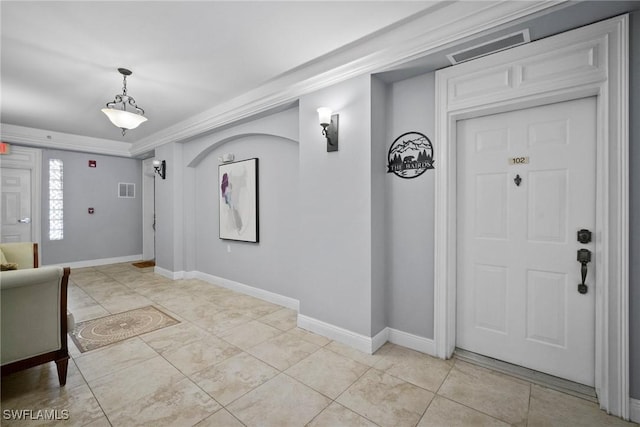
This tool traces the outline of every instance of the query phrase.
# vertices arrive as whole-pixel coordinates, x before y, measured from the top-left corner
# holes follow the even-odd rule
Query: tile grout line
[[[138,335],[139,336],[132,337],[128,339],[135,338],[139,338],[142,343],[147,346],[159,356],[168,363],[176,369],[179,373],[185,377],[183,378],[188,380],[197,387],[204,392],[193,380],[168,360],[160,353],[154,348],[152,347]],[[93,396],[97,403],[100,407],[108,421],[110,425],[114,425],[111,422],[111,421],[101,405],[99,400],[93,391],[92,387],[88,384],[87,380],[87,385],[92,393]],[[196,424],[202,421],[212,415],[218,411],[216,411],[212,413],[199,420]],[[222,408],[224,407],[211,396],[209,397]],[[147,362],[149,360],[145,360],[130,366],[135,366],[143,362]],[[97,379],[106,377],[108,375],[112,374],[112,372],[101,377],[95,378]],[[122,283],[117,280],[116,280],[112,277],[110,278],[114,279],[117,283]],[[104,308],[105,307],[101,305],[103,304],[98,303],[100,306]],[[133,290],[131,291],[133,291],[140,295],[137,291]],[[124,285],[129,289],[132,289],[128,287],[129,286]],[[125,368],[122,369],[130,368],[129,367],[129,366]],[[151,301],[155,303],[155,301],[149,300]],[[154,332],[156,331],[152,331],[150,332]],[[116,344],[118,343],[114,343],[112,344]],[[208,395],[206,392],[204,393]],[[79,367],[78,370],[80,371]],[[109,346],[104,346],[107,347]]]
[[[107,418],[107,420],[112,427],[113,425],[110,419],[96,395],[92,387],[86,379],[80,368],[76,366],[76,367],[81,375],[82,375],[83,379],[87,385],[98,405],[102,411],[103,415]],[[127,340],[119,341],[122,342],[129,340],[131,340],[134,338],[138,338],[142,343],[148,347],[154,352],[157,355],[151,358],[155,358],[157,356],[161,357],[166,361],[173,366],[173,364],[166,359],[155,349],[149,345],[138,335],[138,336],[128,338]],[[115,372],[119,372],[120,371],[131,367],[136,366],[144,362],[146,362],[151,359],[147,359],[121,369]],[[109,373],[99,377],[93,379],[96,380],[107,377],[109,375],[113,374],[114,372],[109,372]],[[192,380],[176,367],[173,367],[179,372],[187,379],[190,381]],[[106,309],[102,304],[98,302],[98,306],[99,305],[106,310]],[[199,422],[203,421],[206,417],[198,421]],[[102,348],[107,348],[111,346],[106,346]],[[219,404],[216,400],[212,398],[215,402]],[[81,353],[80,356],[81,356],[85,353]],[[107,273],[104,275],[108,277]],[[114,345],[119,343],[113,343]],[[113,279],[113,277],[110,278]],[[156,331],[151,331],[154,332]],[[89,352],[84,352],[87,353]]]
[[[140,338],[140,341],[153,350],[155,357],[159,356],[177,371],[182,377],[179,381],[186,379],[206,396],[221,407],[217,410],[210,413],[192,425],[200,423],[222,410],[224,410],[242,425],[245,425],[237,416],[228,409],[230,405],[282,374],[287,378],[319,394],[328,400],[328,404],[318,411],[307,424],[311,423],[327,410],[334,403],[376,425],[377,424],[358,412],[337,401],[350,390],[366,375],[373,369],[378,372],[423,390],[433,393],[432,391],[417,384],[410,380],[406,380],[396,374],[387,372],[388,367],[384,370],[376,366],[383,366],[378,362],[384,359],[377,360],[372,364],[360,362],[349,356],[340,353],[332,348],[327,348],[335,341],[329,340],[323,344],[318,344],[312,340],[305,339],[302,335],[296,334],[296,339],[315,345],[316,349],[291,365],[282,370],[265,361],[246,350],[235,345],[218,334],[229,332],[235,329],[246,325],[246,323],[225,329],[216,333],[203,327],[191,320],[187,319],[175,312],[176,315],[180,318],[180,322],[219,340],[235,348],[239,349],[240,354],[246,354],[271,367],[278,373],[266,380],[261,384],[252,388],[228,403],[227,405],[223,405],[219,402],[210,394],[205,391],[192,377],[199,373],[211,369],[237,355],[230,356],[218,361],[214,364],[203,368],[191,375],[188,375],[171,362],[161,353],[144,340],[142,336],[155,332],[154,331],[131,338]],[[333,399],[311,386],[287,373],[286,371],[309,358],[324,348],[339,356],[340,356],[367,367],[362,374],[359,375]],[[157,305],[171,313],[175,313],[157,301],[167,301],[164,296],[161,300],[156,299],[157,294],[152,292],[153,290],[151,285],[143,284],[144,288],[149,290],[149,296],[143,295],[136,289],[130,287],[116,278],[117,274],[126,274],[131,276],[131,280],[137,280],[130,271],[136,271],[124,269],[110,273],[104,273],[96,268],[91,270],[103,275],[105,280],[113,281],[123,286],[133,293],[142,297],[150,301],[152,305]],[[453,372],[456,367],[458,360],[454,360],[443,379],[438,386],[432,398],[420,416],[416,425],[420,423],[428,411],[434,404],[434,400],[438,397],[459,405],[470,410],[501,422],[506,422],[501,419],[447,397],[440,394],[445,384],[452,378]],[[502,375],[510,379],[516,379],[527,384],[529,393],[524,420],[524,426],[530,425],[530,419],[532,403],[532,395],[535,382],[524,380],[513,375],[479,365],[479,366],[493,374]],[[82,379],[89,389],[93,398],[100,409],[102,414],[109,424],[113,425],[109,417],[95,394],[93,389],[75,362],[88,353],[80,353],[77,359],[69,355]],[[295,330],[296,326],[287,330],[286,331],[263,322],[259,320],[280,310],[281,309],[255,318],[251,316],[251,321],[257,321],[278,330],[279,334],[255,345],[254,347],[262,343],[291,332]],[[177,295],[181,295],[183,290],[185,295],[200,289],[196,282],[194,286],[182,287],[177,286],[171,289],[167,289],[163,286],[161,292],[167,291],[167,295],[170,295],[170,291],[178,290]],[[83,288],[74,281],[75,286],[99,306],[109,312],[106,308]],[[236,307],[228,308],[228,310],[240,312],[244,313],[245,310],[251,310],[251,308],[245,308],[240,304]],[[130,366],[137,366],[146,360],[136,363]],[[104,378],[107,374],[92,380],[92,382],[98,379]],[[155,274],[151,273],[139,272],[136,274]],[[80,387],[80,385],[73,387],[70,390]],[[99,420],[97,419],[89,422],[91,423]],[[229,338],[234,335],[228,335]]]
[[[526,418],[525,422],[525,426],[528,426],[529,422],[529,417],[531,406],[532,395],[533,389],[533,383],[530,383],[529,388],[529,396],[527,408]]]
[[[83,373],[76,363],[74,358],[69,356],[71,360],[75,366],[82,379],[86,385],[101,411],[103,415],[107,420],[107,421],[111,426],[113,425],[102,405],[98,399],[92,387],[90,386],[88,381]],[[96,420],[92,420],[91,422],[98,421]],[[75,282],[73,283],[78,286]],[[68,338],[68,333],[67,334],[67,340]],[[89,424],[91,423],[86,423]]]
[[[455,363],[456,362],[452,363],[447,373],[447,374],[434,393],[434,395],[420,417],[417,424],[416,423],[416,427],[424,417],[436,398],[438,396],[443,397],[438,394],[441,388],[448,378],[455,364]]]
[[[446,381],[458,360],[455,360],[449,373],[439,388],[438,392],[436,395],[442,398],[454,403],[462,406],[475,412],[477,412],[503,423],[512,424],[508,421],[507,421],[485,412],[483,410],[477,409],[466,404],[458,401],[446,396],[439,394],[440,389]],[[528,419],[528,412],[527,417]],[[464,362],[467,363],[469,362]]]
[[[283,374],[295,381],[319,393],[329,399],[330,401],[329,405],[326,406],[328,407],[333,401],[342,406],[337,400],[339,397],[351,387],[361,378],[368,372],[372,369],[375,369],[383,374],[389,375],[401,381],[405,382],[407,381],[403,379],[376,368],[377,367],[367,364],[363,366],[367,366],[367,369],[360,375],[334,399],[332,399],[328,396],[325,395],[314,388],[303,383],[286,373],[285,371],[292,366],[287,367],[285,370],[281,370],[278,368],[270,364],[270,363],[259,358],[256,358],[269,366],[271,366],[277,370],[279,374]],[[330,340],[322,345],[319,345],[314,342],[308,341],[302,337],[298,337],[303,341],[311,343],[319,347],[313,352],[309,354],[299,361],[296,364],[301,362],[309,357],[313,354],[317,352],[319,349],[327,347],[332,341]],[[221,338],[218,334],[202,328],[197,324],[190,320],[185,320],[194,326],[215,337],[219,338],[229,344],[235,347],[237,347],[231,343],[227,341],[222,337]],[[187,378],[193,383],[200,389],[204,392],[193,380],[192,378],[173,364],[160,353],[154,349],[154,351],[175,368],[183,375]],[[147,297],[143,295],[146,298],[159,305],[164,308],[167,308],[155,299],[151,297]],[[342,355],[329,349],[329,350],[336,354],[342,357],[346,357],[351,360],[357,363],[362,364],[362,363],[355,360],[347,356]],[[278,328],[281,333],[277,336],[287,333],[296,328],[294,327],[284,331]],[[214,397],[205,392],[209,396],[215,401],[228,411],[227,407],[225,405],[221,405],[220,402],[217,402]],[[273,313],[269,313],[262,316],[253,319],[253,320],[260,321],[263,317],[267,316]],[[239,399],[243,396],[252,391],[253,390],[249,390],[241,396],[238,397],[231,402],[230,403],[234,402]],[[253,357],[257,357],[247,351],[242,349],[239,350],[246,353]],[[140,295],[140,293],[124,284],[123,285]],[[416,384],[410,383],[412,382],[407,382],[407,383],[417,387],[422,388]],[[113,277],[110,278],[120,283],[122,283]],[[224,362],[224,360],[219,362],[212,366],[219,364]],[[319,412],[316,416],[323,412],[326,408]],[[242,325],[238,325],[237,327],[244,326]],[[363,418],[368,419],[364,415]],[[202,370],[208,369],[207,367]],[[352,411],[352,409],[346,408]],[[273,326],[268,324],[267,324],[269,326]],[[234,328],[229,328],[230,330]],[[362,416],[356,412],[355,413]],[[267,341],[269,340],[264,340]],[[225,359],[226,360],[229,358]],[[431,390],[426,390],[429,391]]]
[[[189,320],[185,319],[192,326],[213,337],[215,337],[240,350],[240,354],[244,353],[267,365],[278,371],[278,374],[256,387],[247,391],[241,395],[224,405],[207,392],[189,375],[183,372],[161,354],[159,355],[162,357],[170,364],[185,376],[191,382],[220,406],[220,409],[219,409],[201,420],[198,423],[208,418],[221,410],[225,410],[227,412],[242,424],[246,426],[227,406],[240,399],[252,391],[265,384],[280,374],[285,373],[276,367],[271,365],[267,362],[257,357],[245,350],[227,341],[222,337],[201,327],[197,324]],[[216,366],[235,356],[234,355],[196,372],[192,375],[199,373]],[[287,332],[277,328],[280,333],[279,336]],[[273,313],[269,313],[253,320],[256,320]],[[239,325],[235,327],[240,327],[244,325]],[[236,328],[234,327],[228,329],[230,330]]]

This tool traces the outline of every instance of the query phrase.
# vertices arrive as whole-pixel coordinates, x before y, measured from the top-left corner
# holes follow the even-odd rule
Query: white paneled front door
[[[11,242],[28,242],[32,241],[31,189],[31,169],[16,169],[3,167],[1,171],[1,204],[2,208],[1,223],[2,228],[0,241],[4,243]]]
[[[456,346],[464,349],[588,385],[594,386],[595,342],[595,304],[594,261],[587,264],[587,293],[578,293],[578,284],[582,282],[581,265],[577,260],[577,250],[584,249],[594,252],[594,243],[580,243],[577,239],[578,229],[595,229],[596,159],[596,101],[593,97],[465,120],[457,121],[458,155],[457,330]]]

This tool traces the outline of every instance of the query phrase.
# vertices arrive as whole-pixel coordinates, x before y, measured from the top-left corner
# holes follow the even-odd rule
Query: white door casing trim
[[[31,212],[32,240],[41,246],[41,226],[42,208],[41,204],[42,172],[42,149],[33,148],[11,145],[11,151],[9,155],[3,155],[0,159],[0,167],[5,168],[10,168],[31,169]],[[41,257],[41,251],[38,256]]]
[[[154,221],[155,215],[155,173],[152,163],[154,159],[150,158],[142,161],[142,191],[143,239],[143,249],[142,258],[145,260],[155,259],[155,232],[153,227],[155,227]]]
[[[436,150],[435,228],[434,343],[437,357],[449,358],[455,349],[456,337],[456,269],[457,263],[456,232],[456,122],[463,119],[591,96],[597,96],[596,226],[595,233],[596,351],[595,382],[601,408],[625,419],[629,418],[628,243],[628,144],[628,14],[574,30],[436,72]]]

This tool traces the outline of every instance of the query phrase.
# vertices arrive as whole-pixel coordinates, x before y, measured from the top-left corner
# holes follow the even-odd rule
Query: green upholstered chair
[[[19,242],[17,243],[0,243],[0,257],[2,257],[2,263],[10,263],[17,264],[17,269],[38,268],[38,244],[31,242]]]
[[[65,385],[69,357],[67,343],[68,320],[67,313],[67,288],[70,269],[56,266],[4,271],[0,273],[0,286],[1,344],[0,351],[2,376],[18,371],[52,361],[56,362],[60,386]]]

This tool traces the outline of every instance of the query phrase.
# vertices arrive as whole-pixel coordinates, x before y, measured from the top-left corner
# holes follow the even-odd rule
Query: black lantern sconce
[[[153,163],[152,163],[156,173],[164,180],[166,177],[166,162],[165,160],[159,161],[161,160],[153,160]]]
[[[317,109],[320,124],[322,127],[322,133],[325,137],[327,141],[327,152],[331,152],[338,151],[338,138],[339,118],[339,114],[332,114],[332,110],[326,107],[322,107]]]

